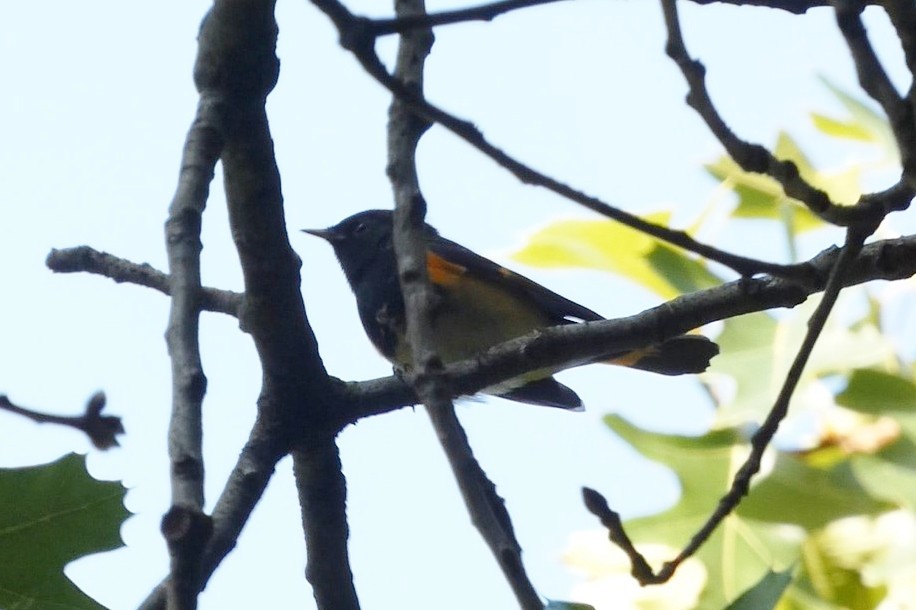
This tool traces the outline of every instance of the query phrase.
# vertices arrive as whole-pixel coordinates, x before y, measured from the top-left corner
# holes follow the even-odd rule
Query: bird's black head
[[[374,267],[380,267],[394,261],[392,241],[392,212],[388,210],[367,210],[353,215],[326,229],[304,229],[303,231],[326,240],[331,244],[349,282],[354,286]]]

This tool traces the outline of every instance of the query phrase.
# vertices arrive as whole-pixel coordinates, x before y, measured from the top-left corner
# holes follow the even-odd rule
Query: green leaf
[[[911,510],[916,509],[916,446],[908,437],[900,440],[876,455],[855,455],[849,460],[852,470],[870,495],[907,508]]]
[[[716,339],[721,349],[720,354],[712,362],[711,371],[731,377],[735,383],[735,395],[730,401],[719,403],[717,417],[721,425],[733,425],[752,419],[758,419],[769,410],[778,390],[785,367],[781,365],[785,349],[777,341],[777,320],[765,313],[754,313],[725,321],[723,331]]]
[[[658,542],[677,548],[682,547],[705,522],[714,509],[718,500],[730,486],[734,473],[747,456],[748,448],[740,432],[733,428],[716,430],[699,437],[688,437],[658,434],[645,431],[616,416],[606,416],[605,423],[646,457],[663,463],[675,472],[682,486],[682,495],[677,505],[659,514],[626,522],[626,529],[635,542]],[[743,591],[754,585],[767,570],[786,567],[797,559],[801,533],[798,528],[763,523],[746,518],[739,514],[731,514],[717,529],[696,555],[708,569],[708,579],[698,609],[719,610]]]
[[[824,226],[824,222],[811,212],[803,203],[786,195],[778,182],[768,176],[746,172],[729,157],[723,156],[713,163],[705,165],[708,172],[734,190],[738,196],[738,204],[732,214],[735,218],[766,219],[784,222],[788,219],[792,235]],[[823,172],[816,170],[796,142],[788,134],[781,132],[778,137],[773,154],[779,159],[793,162],[802,177],[813,186],[823,191],[835,202],[843,204],[854,204],[861,194],[861,170],[857,165],[838,172]]]
[[[685,255],[682,251],[667,245],[652,237],[613,221],[601,220],[565,220],[550,224],[533,235],[527,245],[513,255],[514,259],[525,264],[540,267],[566,267],[591,269],[619,274],[634,281],[663,298],[670,299],[682,293],[718,285],[721,281],[708,271],[702,261]],[[670,220],[670,212],[658,212],[644,217],[651,222],[666,226]]]
[[[773,610],[792,580],[792,570],[786,570],[781,572],[770,571],[753,587],[744,592],[741,596],[728,606],[725,610]]]
[[[874,498],[847,462],[828,469],[814,468],[793,455],[777,454],[773,465],[757,477],[749,495],[719,527],[697,554],[708,570],[708,579],[699,608],[717,610],[756,583],[768,570],[785,568],[798,558],[805,531],[822,527],[844,517],[868,514],[880,514],[896,506],[891,500]],[[747,457],[749,449],[744,436],[735,428],[718,429],[699,437],[672,436],[645,431],[616,416],[607,416],[604,422],[646,457],[665,464],[675,472],[682,487],[682,496],[675,506],[659,514],[626,522],[626,530],[637,543],[655,542],[678,548],[683,546],[705,522],[716,506],[717,501],[730,487],[735,473]]]
[[[804,572],[798,588],[815,593],[819,599],[830,602],[841,608],[854,608],[858,610],[874,610],[886,596],[887,588],[884,584],[865,583],[864,570],[886,549],[883,542],[877,539],[871,529],[875,523],[865,518],[855,518],[836,522],[809,537],[804,546]],[[879,580],[877,571],[871,566],[872,580]]]
[[[765,219],[783,221],[787,214],[791,219],[793,233],[798,233],[822,227],[824,223],[805,206],[796,200],[786,196],[780,184],[774,179],[764,175],[745,171],[728,156],[723,156],[714,162],[704,166],[711,175],[720,180],[727,186],[733,189],[738,197],[738,204],[732,214],[734,218]]]
[[[768,314],[756,313],[727,320],[717,341],[721,347],[721,354],[712,361],[711,371],[728,375],[736,381],[736,391],[733,398],[718,405],[718,420],[721,425],[732,425],[751,419],[760,419],[770,410],[807,329],[807,321],[820,299],[815,296],[778,321]],[[828,394],[820,379],[828,375],[847,372],[857,368],[882,365],[896,358],[893,345],[876,326],[863,320],[852,328],[844,327],[835,316],[830,318],[805,369],[792,402],[793,410]]]
[[[675,296],[713,287],[722,283],[722,279],[709,271],[704,263],[697,259],[688,257],[681,251],[658,241],[654,247],[644,258],[663,280],[672,288]]]
[[[878,145],[886,158],[899,162],[900,156],[895,138],[886,117],[832,83],[824,77],[819,77],[823,84],[827,87],[850,114],[850,119],[845,121],[833,119],[827,119],[826,125],[815,120],[815,126],[829,135],[869,141]],[[841,128],[837,131],[837,125],[846,126],[845,130]]]
[[[822,527],[834,520],[852,515],[877,514],[895,508],[893,503],[874,499],[856,476],[848,463],[842,463],[828,470],[813,467],[792,455],[780,454],[772,470],[753,488],[752,493],[738,506],[738,512],[741,516],[765,522],[795,524],[809,530]]]
[[[120,526],[129,514],[123,504],[125,489],[120,483],[98,481],[87,475],[84,456],[69,454],[50,464],[24,468],[0,469],[0,545],[0,608],[34,608],[44,610],[98,610],[104,608],[80,590],[62,573],[66,564],[78,558],[123,546],[119,531]]]
[[[831,118],[818,113],[812,113],[811,118],[816,128],[827,135],[838,138],[849,139],[870,142],[876,142],[875,134],[870,131],[860,124],[853,121],[843,121]]]
[[[898,426],[902,435],[891,444],[883,447],[874,455],[854,455],[851,460],[852,467],[871,494],[897,503],[912,509],[916,508],[916,385],[911,380],[889,372],[871,369],[857,369],[851,374],[846,389],[836,397],[837,403],[860,413],[880,418],[888,418]]]
[[[909,380],[893,374],[871,369],[858,369],[853,371],[846,389],[835,398],[839,404],[860,412],[877,415],[894,413],[908,415],[916,415],[916,384]]]

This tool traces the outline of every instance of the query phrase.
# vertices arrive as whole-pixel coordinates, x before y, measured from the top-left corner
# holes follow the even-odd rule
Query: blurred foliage
[[[120,483],[95,481],[86,471],[84,456],[69,454],[50,464],[20,468],[0,469],[0,495],[3,499],[3,507],[0,511],[0,608],[19,608],[85,610],[103,610],[101,606],[75,586],[64,574],[65,564],[84,556],[121,547],[120,527],[129,514],[123,503],[125,489]]]
[[[608,542],[606,532],[576,533],[564,561],[587,577],[573,594],[599,609],[705,610],[738,609],[818,610],[916,608],[916,382],[913,365],[898,351],[893,329],[882,328],[884,301],[878,290],[858,287],[845,290],[795,391],[788,419],[766,457],[749,495],[722,524],[691,561],[700,561],[703,569],[681,567],[674,581],[630,595],[627,585],[634,586],[626,556]],[[628,521],[625,528],[640,549],[654,552],[657,566],[675,556],[713,511],[749,452],[748,437],[771,408],[819,298],[815,296],[790,312],[752,314],[724,321],[717,339],[723,350],[702,379],[717,410],[712,428],[700,437],[675,436],[641,429],[615,414],[604,418],[610,429],[648,459],[664,464],[677,475],[682,491],[679,503],[661,513]],[[722,283],[702,259],[609,220],[557,222],[537,232],[516,258],[530,265],[590,268],[620,274],[663,299]],[[801,203],[785,195],[774,179],[742,171],[730,158],[724,156],[705,166],[708,172],[736,195],[727,219],[776,224],[785,235],[789,259],[796,260],[800,238],[810,239],[827,226]],[[863,103],[826,82],[849,116],[838,118],[812,113],[813,125],[826,137],[867,143],[879,151],[878,167],[899,160],[886,119]],[[833,171],[817,170],[792,136],[781,132],[773,150],[778,157],[795,163],[803,177],[841,203],[852,204],[863,191],[861,180],[871,167],[863,163]],[[669,211],[645,217],[655,223],[670,224]],[[703,231],[709,209],[691,226],[691,232]]]

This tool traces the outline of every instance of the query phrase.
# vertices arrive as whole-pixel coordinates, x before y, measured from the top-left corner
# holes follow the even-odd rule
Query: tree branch
[[[859,82],[864,91],[880,104],[888,118],[900,153],[903,170],[902,181],[906,182],[912,190],[916,191],[916,165],[914,161],[913,143],[916,139],[916,128],[913,107],[904,101],[894,86],[877,56],[868,38],[861,16],[865,6],[861,1],[847,0],[834,0],[837,23],[854,61]],[[905,9],[897,9],[898,15]]]
[[[53,271],[59,273],[85,272],[109,278],[118,283],[129,283],[154,289],[166,295],[172,295],[170,276],[146,263],[135,263],[104,252],[98,251],[88,246],[79,246],[74,248],[54,249],[46,257],[46,266]],[[237,318],[243,295],[231,291],[206,287],[200,287],[198,307],[202,310],[223,313]]]
[[[830,7],[830,0],[689,0],[697,5],[725,4],[723,5],[747,6],[767,8],[781,10],[800,15],[805,13],[812,8],[826,7]]]
[[[258,403],[258,418],[265,431],[285,450],[295,449],[299,498],[308,499],[329,480],[339,481],[339,496],[346,495],[333,435],[326,435],[323,423],[334,409],[329,379],[319,355],[317,343],[305,313],[300,290],[300,260],[289,244],[276,162],[265,107],[266,98],[276,82],[280,65],[275,52],[277,33],[273,1],[247,0],[219,0],[205,21],[204,30],[212,28],[208,51],[201,33],[203,61],[198,61],[197,77],[208,85],[225,116],[225,146],[221,155],[231,230],[243,271],[245,294],[239,313],[240,327],[252,336],[263,370],[263,383]],[[343,499],[325,506],[309,501],[301,505],[303,523],[309,562],[308,573],[319,610],[358,610],[359,605],[349,571],[333,575],[319,563],[331,558],[346,560],[347,530]]]
[[[826,193],[812,186],[800,175],[797,167],[793,162],[780,160],[762,145],[752,144],[737,137],[715,108],[705,84],[705,66],[690,57],[684,43],[675,0],[661,0],[668,34],[666,52],[682,71],[689,88],[687,102],[703,119],[711,131],[738,165],[746,171],[768,175],[779,182],[787,195],[803,203],[814,213],[827,222],[840,226],[849,226],[860,223],[872,223],[877,219],[881,219],[890,212],[908,208],[916,190],[913,186],[900,184],[885,192],[894,196],[863,196],[855,206],[841,206],[832,202]]]
[[[172,407],[168,436],[168,450],[171,462],[172,505],[160,525],[170,553],[170,575],[166,591],[169,610],[194,610],[197,606],[198,582],[200,578],[200,552],[212,532],[210,520],[203,512],[204,498],[204,466],[202,452],[202,403],[207,387],[201,361],[199,339],[200,294],[201,290],[200,263],[202,217],[217,161],[224,145],[222,116],[212,102],[211,91],[203,80],[195,79],[200,95],[196,116],[185,141],[177,189],[170,207],[165,233],[170,275],[171,306],[166,334],[172,377]],[[198,63],[208,43],[212,29],[201,27]]]
[[[542,610],[543,604],[525,572],[521,559],[521,549],[515,537],[510,517],[493,484],[475,458],[466,435],[455,414],[446,378],[442,374],[443,365],[438,353],[432,321],[435,296],[428,281],[426,265],[427,252],[422,235],[422,228],[425,206],[420,189],[415,160],[417,143],[430,124],[395,95],[390,106],[388,133],[388,171],[396,203],[393,240],[405,306],[407,341],[412,350],[414,372],[409,381],[424,404],[448,460],[474,524],[490,548],[523,609]],[[424,28],[401,33],[393,80],[402,88],[422,97],[424,63],[433,43],[432,30]],[[425,14],[425,0],[399,0],[395,4],[398,18],[422,18]]]
[[[648,562],[635,548],[625,532],[616,513],[610,510],[605,499],[598,492],[591,490],[585,491],[586,505],[609,530],[609,537],[611,541],[619,544],[631,558],[632,573],[642,585],[665,583],[672,577],[680,564],[695,553],[708,539],[719,525],[737,506],[749,490],[751,479],[759,470],[763,455],[788,412],[789,404],[809,358],[845,282],[844,275],[850,270],[868,234],[856,228],[849,228],[846,243],[835,262],[821,300],[808,322],[808,329],[772,408],[761,426],[752,437],[750,455],[735,475],[730,489],[719,501],[715,510],[678,555],[673,560],[666,562],[657,573],[648,568]]]
[[[697,241],[683,231],[674,230],[652,223],[606,203],[529,167],[490,143],[472,123],[458,118],[427,101],[421,93],[404,86],[390,75],[374,50],[375,37],[367,19],[354,16],[337,0],[311,0],[333,21],[339,32],[341,46],[353,53],[367,72],[415,113],[446,128],[510,172],[523,183],[537,185],[623,224],[727,266],[746,278],[762,272],[807,282],[806,268],[793,265],[782,265],[732,254]]]
[[[494,347],[475,359],[449,365],[445,371],[453,395],[468,395],[530,370],[541,369],[558,369],[593,360],[610,351],[635,349],[673,337],[710,323],[750,313],[797,306],[811,295],[824,290],[826,281],[842,250],[831,247],[807,262],[821,280],[804,285],[777,278],[767,277],[736,281],[682,296],[635,315],[604,321],[548,328]],[[916,235],[875,242],[864,247],[843,278],[843,287],[879,280],[894,281],[916,276]],[[418,401],[398,377],[390,377],[356,383],[342,384],[336,389],[345,405],[339,413],[341,427],[368,416],[385,413]]]
[[[740,280],[678,298],[657,308],[661,323],[667,328],[682,328],[683,332],[715,321],[769,309],[795,307],[810,295],[823,290],[826,279],[838,253],[837,248],[829,248],[801,265],[809,266],[812,282],[800,284],[769,277]],[[599,325],[603,332],[618,332],[613,336],[604,336],[598,350],[608,349],[608,341],[623,337],[635,347],[643,347],[650,336],[659,336],[661,331],[639,326],[633,332],[644,334],[641,344],[619,332],[619,324],[627,323],[642,324],[641,320],[649,311],[631,317],[589,325],[591,330],[582,332],[578,325],[545,330],[535,337],[524,338],[489,350],[493,360],[488,363],[468,362],[449,365],[446,369],[454,396],[465,395],[519,374],[527,361],[529,341],[555,341],[559,347],[546,349],[566,349],[563,359],[549,362],[552,367],[561,364],[564,359],[587,360],[582,351],[582,342],[596,332],[595,327]],[[331,378],[334,387],[332,394],[345,404],[339,407],[327,425],[332,429],[341,429],[365,417],[382,414],[419,402],[414,391],[397,376],[357,382],[345,382]],[[846,287],[877,280],[895,281],[916,275],[916,235],[902,238],[878,241],[864,247],[846,278]],[[120,265],[144,267],[121,259],[116,259]],[[152,273],[162,275],[167,280],[167,276],[152,268]],[[204,288],[204,295],[207,291],[222,292],[211,288]],[[242,296],[225,291],[234,298]],[[614,326],[618,331],[605,330]]]
[[[382,19],[366,20],[367,24],[373,31],[373,36],[378,37],[393,34],[403,34],[414,29],[428,29],[434,27],[472,21],[491,21],[498,16],[512,11],[557,2],[561,0],[503,0],[478,6],[429,14],[404,15],[393,19]]]
[[[359,609],[359,603],[354,586],[347,548],[348,526],[346,518],[346,483],[342,470],[338,449],[331,434],[323,438],[315,438],[293,451],[293,463],[303,520],[303,528],[306,534],[308,555],[306,577],[312,585],[318,608],[331,610],[352,608]]]
[[[262,496],[278,462],[286,453],[286,446],[281,435],[267,428],[263,420],[258,419],[223,490],[213,509],[212,518],[212,533],[203,549],[199,567],[197,589],[201,591],[220,563],[236,545],[239,536],[252,511]],[[171,578],[166,578],[152,591],[140,606],[138,610],[166,610],[166,593],[169,589]]]
[[[903,50],[907,67],[911,75],[916,75],[916,4],[905,2],[885,2],[881,3],[895,29]],[[912,85],[907,97],[912,106],[914,90]]]
[[[172,368],[172,411],[168,433],[172,483],[172,504],[201,509],[204,503],[201,411],[206,385],[199,349],[199,313],[201,229],[202,217],[219,154],[223,144],[218,123],[220,118],[202,94],[194,121],[187,136],[183,152],[177,190],[169,209],[169,216],[165,226],[170,278],[171,305],[166,337]]]
[[[44,413],[16,405],[10,401],[6,395],[0,395],[0,409],[15,413],[38,423],[50,423],[70,427],[81,431],[87,435],[92,443],[97,449],[106,450],[119,445],[116,435],[125,433],[120,417],[100,415],[106,404],[106,398],[104,392],[97,392],[91,396],[86,405],[83,416],[61,416]]]

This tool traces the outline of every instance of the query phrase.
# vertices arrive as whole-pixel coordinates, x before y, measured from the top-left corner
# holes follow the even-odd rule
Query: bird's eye
[[[353,234],[359,234],[365,232],[366,228],[367,228],[365,224],[363,223],[359,223],[354,227],[353,232]]]

